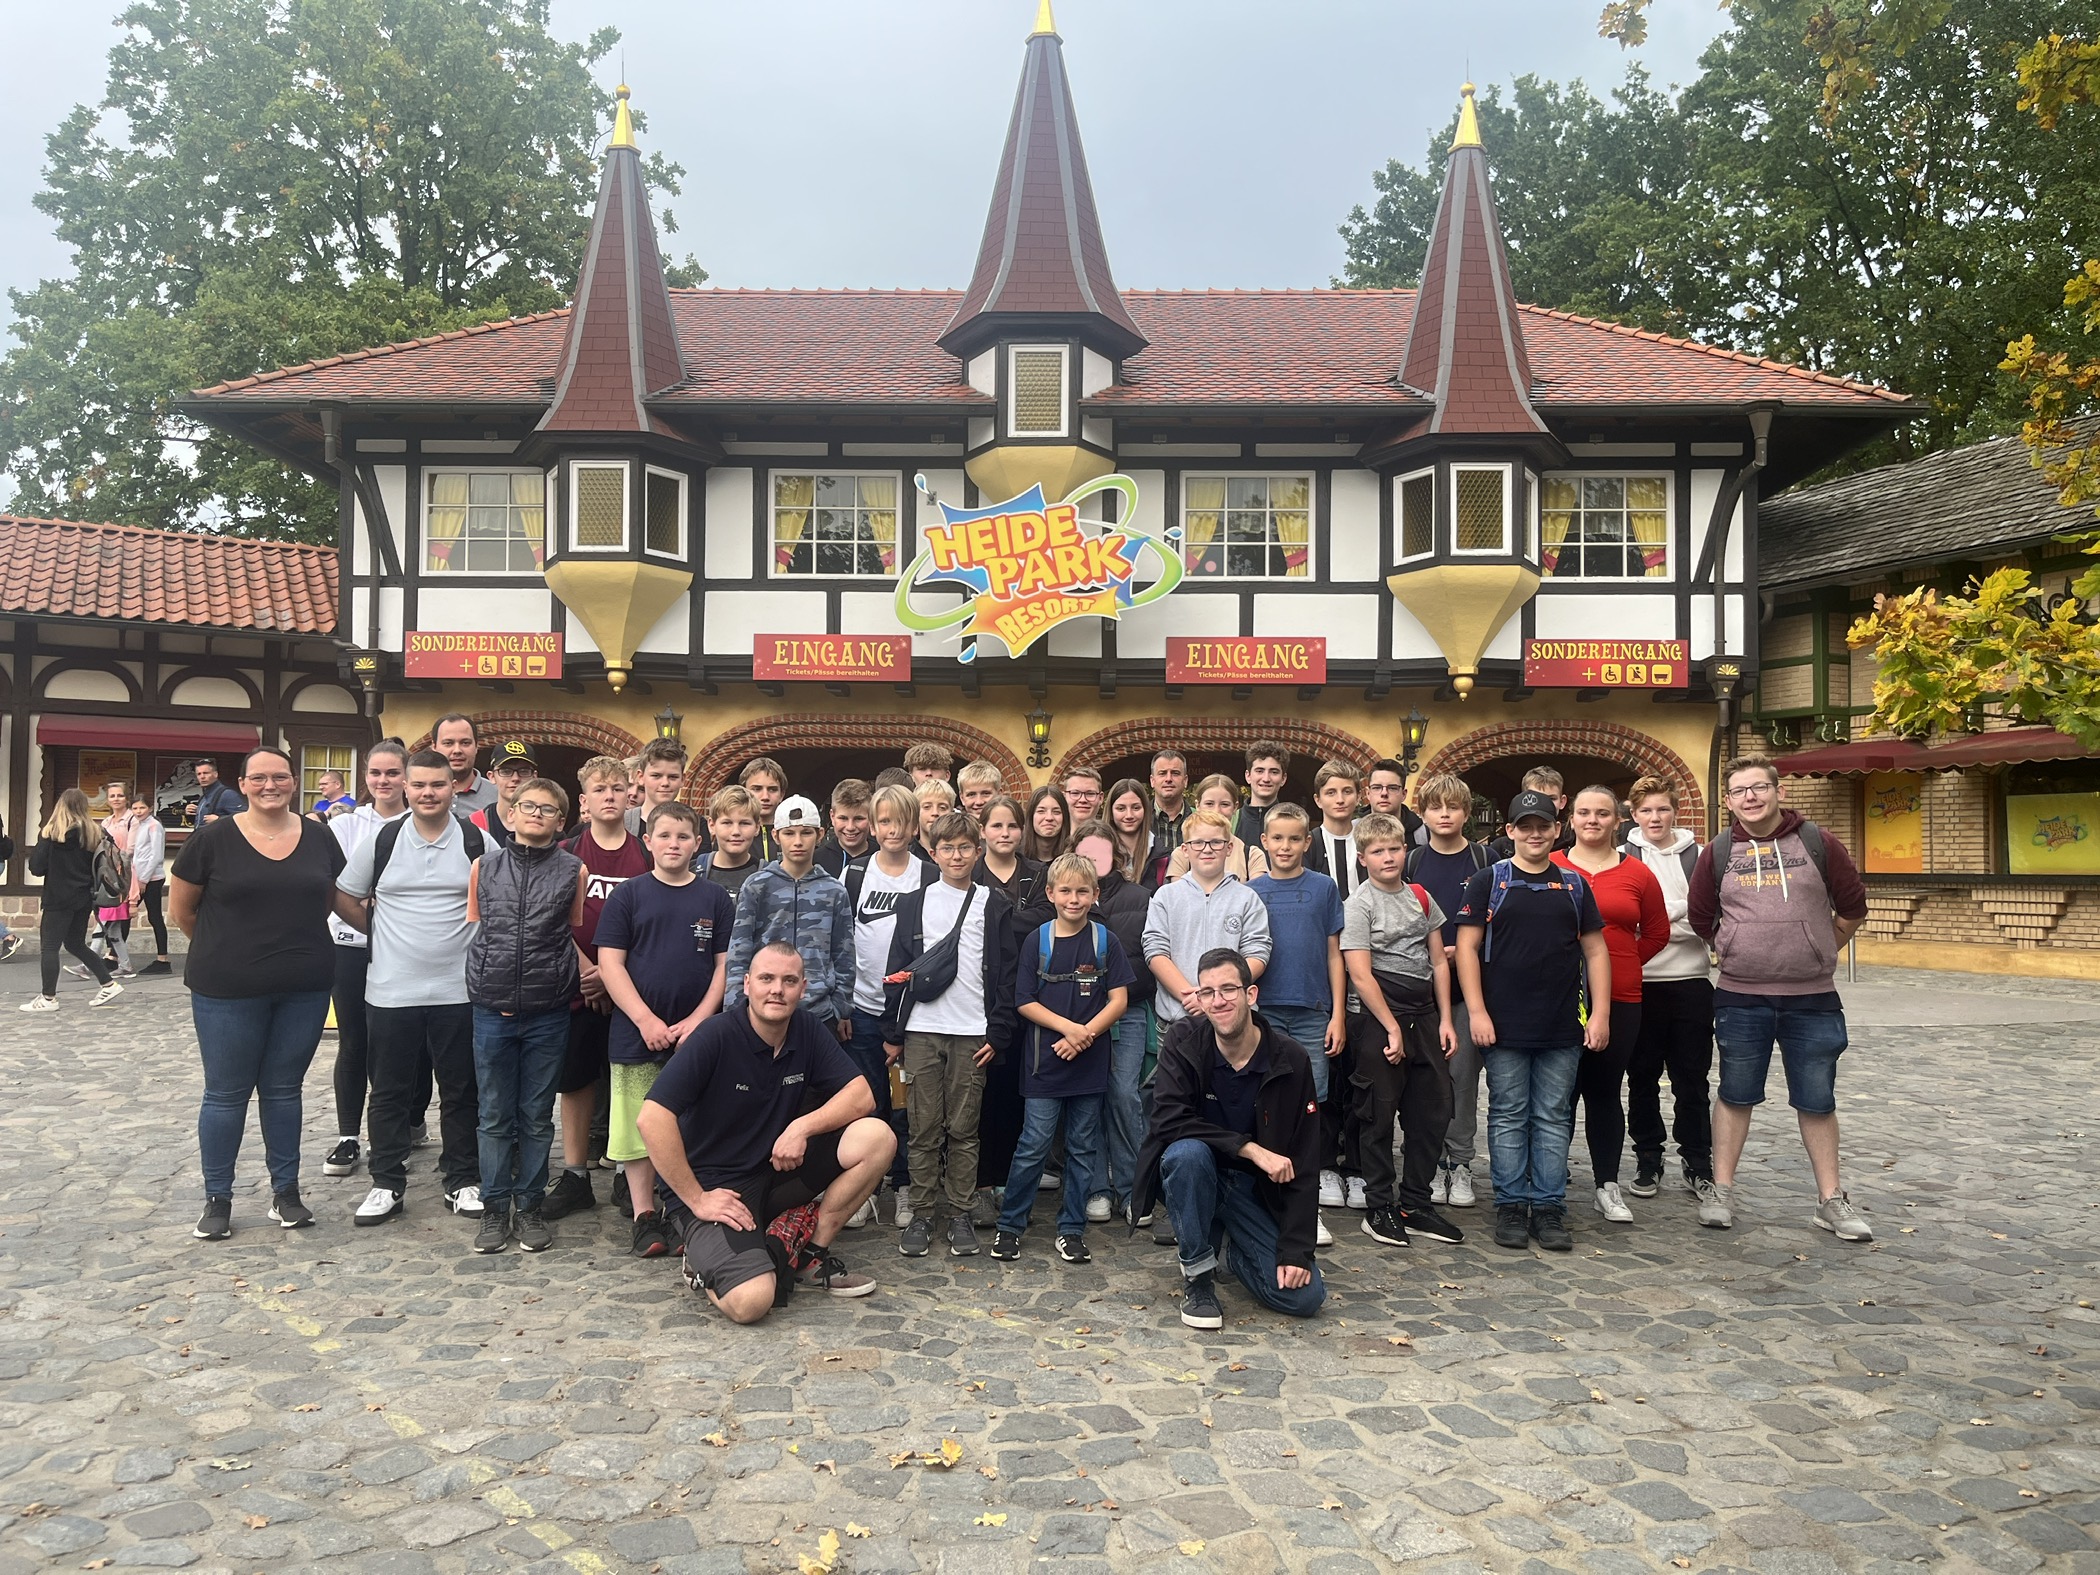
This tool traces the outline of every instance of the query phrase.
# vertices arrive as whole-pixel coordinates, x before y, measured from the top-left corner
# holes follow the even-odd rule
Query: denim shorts
[[[1720,1062],[1719,1100],[1734,1106],[1754,1106],[1763,1102],[1775,1040],[1782,1056],[1790,1106],[1802,1114],[1825,1115],[1835,1111],[1834,1081],[1838,1060],[1848,1045],[1846,1022],[1842,1009],[1806,1009],[1789,1006],[1785,997],[1766,997],[1754,1005],[1717,1005],[1714,1022]]]

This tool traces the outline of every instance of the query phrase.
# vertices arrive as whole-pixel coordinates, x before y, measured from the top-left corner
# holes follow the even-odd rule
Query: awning
[[[1973,766],[2084,758],[2093,753],[2074,738],[2053,729],[2027,727],[1981,733],[1930,746],[1904,739],[1865,740],[1797,752],[1776,760],[1783,776],[1819,776],[1889,771],[1906,772],[1957,770]]]
[[[70,746],[205,754],[244,753],[260,743],[260,728],[250,724],[172,719],[114,718],[45,714],[38,717],[34,739],[41,746]]]

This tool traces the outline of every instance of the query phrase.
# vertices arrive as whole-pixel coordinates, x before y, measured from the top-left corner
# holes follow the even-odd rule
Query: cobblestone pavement
[[[1097,1227],[1091,1267],[1056,1265],[1040,1222],[1020,1263],[898,1258],[889,1229],[848,1233],[843,1249],[884,1283],[864,1302],[803,1296],[762,1327],[736,1330],[694,1303],[669,1263],[627,1259],[612,1210],[561,1223],[555,1252],[478,1258],[421,1168],[402,1223],[352,1230],[362,1178],[325,1181],[328,1044],[309,1081],[306,1193],[322,1224],[297,1234],[270,1227],[252,1128],[229,1244],[194,1243],[196,1064],[180,985],[150,980],[95,1014],[70,980],[55,1018],[16,1017],[27,974],[0,973],[8,1068],[0,1178],[0,1575],[32,1568],[610,1572],[837,1571],[1090,1571],[1735,1570],[1794,1575],[1935,1563],[1943,1569],[2100,1571],[2100,1314],[2096,988],[1884,973],[1869,979],[1841,1085],[1850,1184],[1882,1238],[1866,1250],[1809,1228],[1810,1183],[1782,1105],[1755,1130],[1734,1233],[1701,1232],[1682,1191],[1635,1203],[1630,1228],[1577,1210],[1578,1251],[1562,1258],[1467,1246],[1378,1249],[1341,1213],[1324,1314],[1303,1326],[1255,1316],[1233,1286],[1223,1331],[1196,1335],[1177,1322],[1171,1249]],[[953,1467],[891,1461],[958,1444]]]

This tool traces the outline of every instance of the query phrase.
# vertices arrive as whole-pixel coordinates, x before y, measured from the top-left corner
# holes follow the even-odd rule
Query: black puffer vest
[[[489,850],[480,862],[476,891],[480,921],[467,956],[466,983],[471,1003],[510,1014],[544,1011],[567,1006],[578,990],[578,967],[569,925],[581,862],[575,855],[555,846],[531,848],[515,843]]]

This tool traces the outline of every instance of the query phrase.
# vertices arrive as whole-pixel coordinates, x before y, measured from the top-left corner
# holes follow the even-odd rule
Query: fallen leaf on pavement
[[[871,1528],[849,1521],[845,1529],[845,1535],[850,1538],[861,1539],[872,1538],[874,1534]]]
[[[986,1527],[1002,1527],[1007,1524],[1008,1516],[1005,1512],[989,1512],[976,1518],[973,1524]]]
[[[704,1435],[703,1442],[718,1448],[728,1447],[730,1440],[720,1431]]]
[[[262,1529],[268,1525],[270,1520],[265,1516],[254,1514],[244,1516],[244,1523],[248,1529]]]
[[[1179,1551],[1185,1555],[1192,1557],[1200,1555],[1204,1550],[1206,1545],[1204,1541],[1200,1539],[1183,1540],[1178,1545]]]
[[[827,1530],[820,1539],[817,1554],[813,1557],[806,1555],[799,1556],[799,1565],[802,1575],[827,1575],[834,1568],[840,1548],[840,1539],[835,1531]]]

